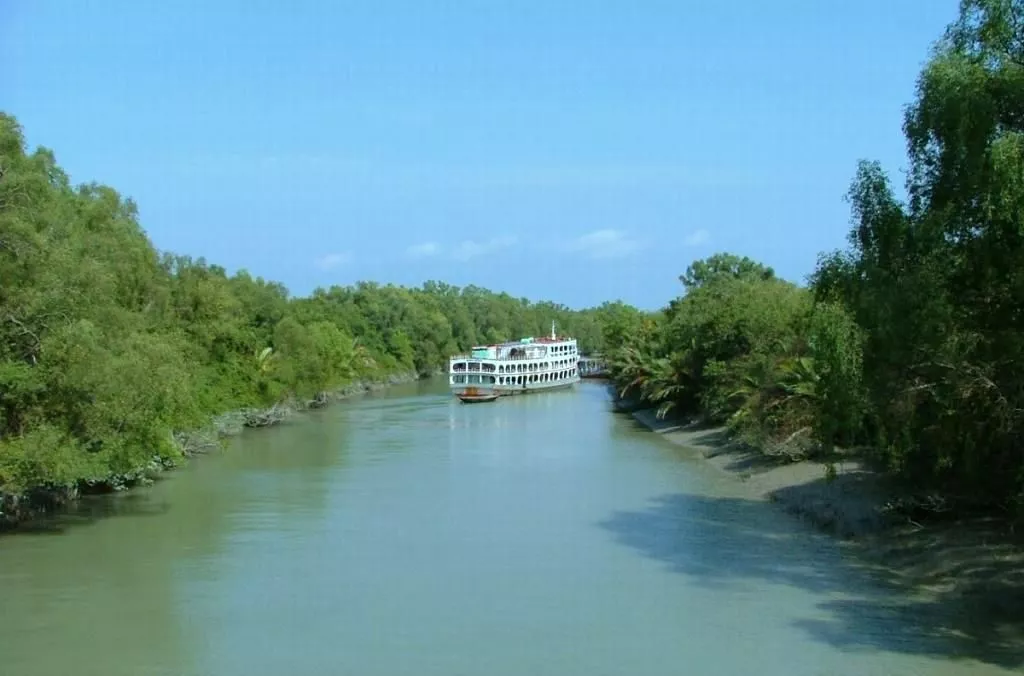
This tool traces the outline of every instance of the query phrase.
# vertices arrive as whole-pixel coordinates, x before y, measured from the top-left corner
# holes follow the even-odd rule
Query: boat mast
[[[551,338],[553,340],[557,339],[556,338],[555,322],[554,320],[552,321]]]

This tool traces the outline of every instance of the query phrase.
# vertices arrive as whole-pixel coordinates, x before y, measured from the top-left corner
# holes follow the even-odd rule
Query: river
[[[46,530],[0,538],[0,672],[14,676],[257,676],[350,674],[360,676],[649,676],[693,674],[780,676],[971,675],[1012,673],[982,655],[957,660],[957,645],[915,614],[900,611],[898,595],[848,559],[836,542],[743,492],[743,485],[609,410],[608,395],[599,384],[583,382],[574,389],[466,406],[450,397],[443,383],[429,381],[395,388],[318,411],[285,426],[243,434],[224,450],[195,461],[152,487],[94,502]]]

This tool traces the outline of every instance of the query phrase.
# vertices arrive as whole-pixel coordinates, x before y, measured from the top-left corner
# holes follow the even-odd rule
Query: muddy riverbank
[[[630,413],[638,423],[689,453],[699,454],[708,463],[743,483],[754,497],[775,503],[782,509],[842,539],[842,545],[856,564],[873,570],[905,593],[905,608],[924,614],[942,609],[944,617],[957,618],[941,627],[941,634],[960,643],[965,654],[996,649],[1010,655],[1019,655],[1024,645],[1024,536],[1010,521],[994,518],[952,518],[918,521],[886,511],[886,505],[904,496],[897,484],[855,457],[837,462],[835,476],[827,478],[827,463],[811,460],[784,463],[756,451],[731,444],[723,428],[684,424],[671,420],[658,420],[652,410],[640,410]]]

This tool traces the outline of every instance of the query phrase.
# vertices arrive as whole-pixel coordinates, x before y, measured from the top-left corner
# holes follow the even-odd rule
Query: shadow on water
[[[140,492],[145,488],[120,493],[85,496],[64,506],[53,512],[19,524],[16,527],[2,533],[0,537],[10,537],[16,535],[60,535],[71,529],[90,525],[107,518],[117,516],[160,516],[166,514],[170,508],[169,503],[161,500],[154,500]]]
[[[932,558],[947,550],[945,543],[900,541],[903,557],[895,557],[895,564],[869,561],[856,547],[880,546],[867,541],[843,546],[772,510],[760,501],[742,498],[674,494],[657,497],[646,510],[618,512],[600,523],[617,541],[708,587],[725,589],[737,584],[760,583],[793,587],[825,597],[816,604],[826,617],[797,619],[792,623],[813,639],[843,650],[876,650],[949,659],[968,658],[1012,670],[1024,665],[1021,571],[992,576],[993,557],[966,548],[961,554],[960,566],[953,566],[948,575],[958,586],[923,591],[908,584],[899,565],[909,565],[906,548],[920,548],[919,556]]]

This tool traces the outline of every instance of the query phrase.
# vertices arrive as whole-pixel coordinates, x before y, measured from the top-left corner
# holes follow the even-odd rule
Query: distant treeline
[[[46,148],[27,154],[21,129],[14,118],[0,113],[0,520],[14,512],[24,495],[72,493],[82,486],[105,487],[152,464],[173,464],[183,451],[182,431],[203,429],[217,413],[247,409],[258,410],[282,404],[302,405],[357,382],[380,381],[397,374],[431,374],[444,366],[449,355],[479,343],[548,333],[553,320],[560,330],[577,336],[584,351],[602,348],[602,316],[634,310],[618,303],[578,312],[554,303],[536,303],[470,286],[462,289],[433,281],[415,289],[366,283],[318,290],[306,298],[290,298],[284,286],[240,272],[229,276],[223,268],[199,260],[157,252],[139,225],[135,205],[108,187],[94,184],[74,187]]]
[[[907,108],[904,126],[909,151],[908,202],[897,201],[880,166],[862,162],[849,193],[854,219],[847,250],[822,256],[807,289],[778,279],[769,268],[743,257],[721,254],[691,265],[681,279],[684,293],[657,314],[611,330],[609,357],[619,389],[648,403],[728,424],[737,434],[772,453],[800,457],[841,447],[863,447],[890,471],[952,501],[1024,510],[1024,58],[1024,2],[1020,0],[967,0],[920,75],[914,103]]]

